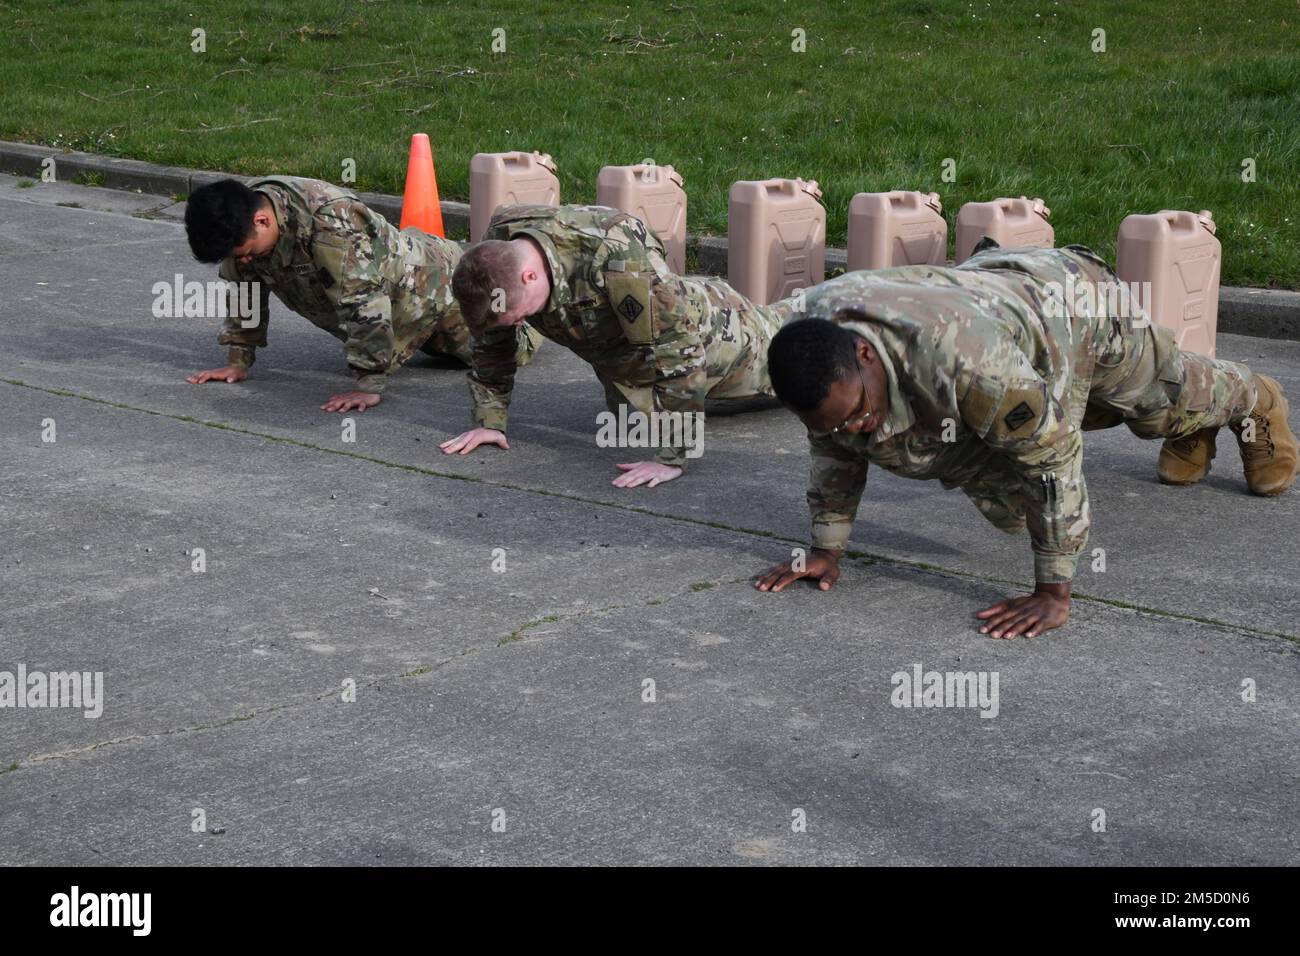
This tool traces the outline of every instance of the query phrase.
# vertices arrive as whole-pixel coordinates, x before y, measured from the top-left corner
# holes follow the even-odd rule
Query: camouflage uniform
[[[516,205],[499,208],[483,238],[509,240],[525,236],[535,241],[545,256],[551,276],[551,296],[543,311],[525,320],[543,336],[566,347],[593,366],[604,387],[608,408],[616,413],[622,403],[642,412],[703,412],[705,399],[738,399],[773,394],[765,365],[768,345],[780,325],[780,308],[754,305],[718,277],[673,275],[660,240],[637,218],[609,207]],[[469,376],[475,425],[505,431],[516,366],[511,328],[497,325],[484,329],[474,343],[473,370]],[[685,448],[664,446],[657,452],[660,462],[680,466],[685,463]]]
[[[359,391],[382,392],[389,372],[407,360],[417,348],[430,354],[450,354],[469,364],[472,357],[471,337],[450,289],[450,277],[462,253],[459,244],[412,229],[398,231],[386,219],[369,209],[351,192],[321,181],[288,177],[269,177],[249,184],[272,202],[280,234],[272,253],[245,264],[230,256],[221,262],[218,275],[225,280],[261,282],[260,323],[244,329],[237,296],[231,294],[219,343],[229,346],[228,365],[247,368],[254,362],[256,348],[267,344],[269,292],[274,291],[284,305],[341,340]],[[522,361],[529,359],[540,338],[519,339]]]
[[[807,291],[805,315],[830,319],[839,309],[852,309],[860,318],[843,326],[866,339],[881,357],[891,401],[887,416],[873,433],[809,437],[812,457],[809,493],[815,547],[838,551],[846,545],[871,461],[903,477],[938,478],[946,488],[961,487],[988,519],[1005,532],[1029,529],[1039,583],[1070,582],[1089,529],[1088,497],[1082,469],[1082,430],[1124,423],[1141,438],[1168,438],[1239,421],[1256,403],[1251,371],[1244,366],[1178,350],[1171,332],[1144,319],[1125,294],[1088,301],[1077,294],[1080,287],[1118,281],[1104,261],[1080,245],[1062,249],[986,249],[954,268],[912,266],[846,274]]]

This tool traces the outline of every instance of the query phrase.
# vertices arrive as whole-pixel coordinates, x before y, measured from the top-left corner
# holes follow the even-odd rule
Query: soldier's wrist
[[[1065,555],[1034,552],[1035,581],[1039,587],[1046,585],[1064,585],[1068,588],[1073,579],[1077,561],[1077,555]]]
[[[494,430],[505,435],[507,427],[507,419],[503,416],[495,414],[481,414],[477,412],[472,415],[473,427]]]
[[[251,347],[234,345],[229,347],[227,358],[227,366],[236,368],[247,369],[255,362],[255,349]]]
[[[379,394],[383,392],[387,383],[387,376],[382,374],[365,373],[354,369],[353,372],[356,377],[355,387],[356,391]]]
[[[1070,604],[1072,583],[1068,581],[1062,582],[1051,582],[1037,581],[1035,591],[1036,593],[1048,595],[1066,604]]]

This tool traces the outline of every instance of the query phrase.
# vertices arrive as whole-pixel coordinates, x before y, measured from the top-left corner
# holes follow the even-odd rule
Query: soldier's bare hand
[[[1005,600],[977,613],[976,616],[985,622],[980,628],[980,632],[999,639],[1011,639],[1022,635],[1028,638],[1035,637],[1044,632],[1061,626],[1068,621],[1070,604],[1069,585],[1040,585],[1034,594]]]
[[[650,487],[672,480],[681,475],[683,471],[682,467],[667,465],[653,461],[617,464],[617,467],[624,473],[612,481],[613,486],[624,488],[637,487],[643,485]]]
[[[447,454],[467,454],[483,444],[494,444],[506,450],[510,447],[504,433],[495,429],[483,428],[475,428],[440,444],[440,448]]]
[[[354,409],[361,412],[380,403],[380,394],[357,391],[335,394],[321,407],[322,410],[334,412],[346,412]]]
[[[211,381],[217,381],[229,383],[244,381],[247,377],[247,368],[226,366],[219,368],[198,372],[188,377],[187,381],[192,384],[201,384]]]
[[[794,570],[793,562],[786,562],[772,568],[759,578],[755,585],[758,590],[779,592],[789,585],[802,578],[816,579],[819,590],[827,591],[839,580],[839,554],[814,548],[806,559],[802,570]]]

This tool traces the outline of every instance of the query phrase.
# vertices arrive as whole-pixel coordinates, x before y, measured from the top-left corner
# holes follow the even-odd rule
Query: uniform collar
[[[567,273],[551,240],[544,232],[525,227],[515,230],[510,233],[512,239],[522,236],[526,236],[534,241],[541,249],[549,268],[551,293],[547,303],[546,311],[556,311],[572,301],[573,295],[568,280]]]
[[[865,322],[843,322],[841,327],[867,340],[878,357],[887,377],[890,408],[887,416],[869,436],[868,444],[877,444],[906,431],[914,425],[915,418],[901,391],[897,374],[892,360],[876,330]]]

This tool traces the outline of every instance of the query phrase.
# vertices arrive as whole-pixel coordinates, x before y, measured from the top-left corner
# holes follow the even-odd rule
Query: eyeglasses
[[[828,431],[817,431],[809,430],[809,434],[815,438],[824,438],[832,436],[864,423],[872,416],[873,412],[869,396],[869,391],[863,368],[859,363],[858,368],[859,376],[863,389],[863,400],[865,407],[865,412],[846,420]]]

